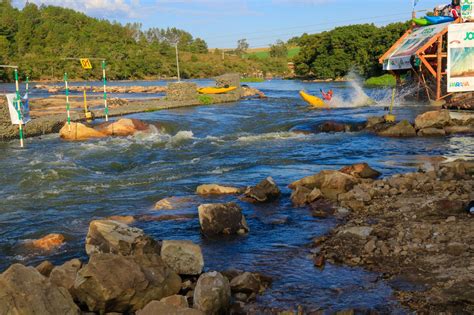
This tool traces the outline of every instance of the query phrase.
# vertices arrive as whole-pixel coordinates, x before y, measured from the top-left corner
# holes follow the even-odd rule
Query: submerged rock
[[[231,194],[238,194],[242,193],[242,189],[234,187],[224,186],[223,186],[216,184],[204,184],[206,185],[201,185],[197,187],[196,192],[197,194],[202,195],[212,195]]]
[[[61,234],[49,234],[39,239],[31,241],[31,245],[39,249],[45,250],[48,251],[52,250],[60,246],[64,243],[65,237]]]
[[[242,214],[242,210],[236,203],[232,202],[231,203],[217,204],[206,204],[200,205],[198,209],[201,228],[202,232],[207,235],[228,234],[246,234],[249,230],[244,215]]]
[[[393,137],[412,137],[416,136],[416,131],[414,127],[406,120],[402,120],[402,121],[393,126],[389,127],[388,128],[378,132],[378,134],[382,136]]]
[[[111,254],[93,254],[86,265],[78,272],[73,289],[75,298],[80,302],[88,307],[89,311],[104,313],[105,312],[131,312],[139,310],[153,300],[176,294],[180,291],[181,283],[180,277],[169,268],[165,264],[158,255],[126,256]]]
[[[180,208],[189,207],[193,206],[195,199],[192,197],[170,197],[159,200],[155,205],[154,208],[156,210],[175,210]]]
[[[198,275],[202,272],[204,265],[204,260],[200,246],[190,241],[172,240],[164,240],[162,243],[161,252],[161,256],[164,262],[174,271],[179,274],[186,275]]]
[[[159,254],[160,250],[160,244],[152,238],[148,236],[140,229],[130,227],[117,221],[109,220],[93,220],[90,224],[85,244],[86,253],[89,255],[96,253],[113,253],[123,255],[153,254],[154,253]]]
[[[276,199],[280,196],[280,190],[272,178],[270,177],[263,180],[255,186],[247,188],[247,189],[244,193],[244,200],[251,202],[258,202],[263,203],[272,201]]]
[[[59,287],[52,283],[42,275],[34,267],[26,267],[20,264],[12,264],[4,273],[0,275],[0,314],[55,314],[80,315],[80,309],[75,305],[73,300],[67,289]]]
[[[215,271],[213,272],[205,273],[200,276],[197,282],[193,297],[194,301],[194,308],[202,311],[206,314],[225,314],[230,305],[231,291],[229,281],[221,274]]]
[[[435,111],[429,111],[417,116],[415,120],[415,127],[418,131],[420,129],[431,128],[443,128],[451,123],[451,118],[448,110],[439,110]]]

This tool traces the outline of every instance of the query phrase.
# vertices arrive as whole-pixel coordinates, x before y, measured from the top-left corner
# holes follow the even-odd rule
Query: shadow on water
[[[473,138],[462,136],[439,138],[387,139],[364,133],[296,133],[295,129],[314,126],[328,120],[360,123],[368,116],[384,114],[383,106],[348,108],[325,111],[310,110],[298,97],[297,91],[303,87],[315,91],[328,86],[291,81],[273,81],[255,85],[270,97],[266,100],[244,100],[236,103],[129,115],[158,124],[159,128],[153,134],[138,134],[132,137],[102,139],[79,143],[63,142],[55,134],[28,140],[26,150],[19,150],[15,141],[0,144],[0,271],[15,261],[33,265],[46,258],[58,264],[74,257],[85,258],[84,241],[90,220],[113,215],[157,216],[164,214],[188,214],[184,220],[137,222],[137,226],[158,239],[190,239],[202,245],[207,270],[221,270],[233,268],[263,272],[274,277],[274,285],[255,302],[261,306],[285,308],[300,304],[312,309],[322,308],[336,310],[355,307],[377,309],[383,312],[404,312],[392,296],[392,288],[375,274],[356,268],[328,265],[323,271],[313,267],[308,245],[313,237],[326,233],[338,223],[335,219],[315,219],[306,208],[292,208],[289,199],[288,183],[324,169],[336,169],[348,164],[364,161],[388,175],[413,170],[425,162],[425,157],[434,155],[459,156],[473,156],[469,148]],[[267,176],[272,176],[283,190],[283,197],[276,203],[260,206],[240,202],[251,230],[248,236],[224,239],[207,239],[200,236],[197,207],[200,203],[231,201],[234,197],[199,199],[176,212],[159,212],[152,209],[155,202],[165,197],[193,195],[197,184],[218,183],[239,186],[253,185]],[[25,249],[25,241],[43,236],[49,233],[63,233],[66,238],[66,244],[55,252],[37,253]],[[401,118],[411,119],[426,108],[411,105],[398,107],[395,113]],[[336,93],[349,93],[343,83],[332,86]]]

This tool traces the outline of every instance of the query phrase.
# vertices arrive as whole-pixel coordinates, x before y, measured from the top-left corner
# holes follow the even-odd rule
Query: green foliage
[[[237,41],[237,49],[236,47],[235,51],[238,55],[242,55],[243,54],[248,50],[249,46],[249,45],[246,39],[241,39]]]
[[[252,60],[260,60],[270,58],[270,50],[261,50],[263,51],[250,52],[246,54],[243,55],[244,58]],[[286,57],[289,59],[293,58],[295,56],[300,52],[301,48],[299,47],[290,47],[292,48],[287,48],[287,53]]]
[[[213,100],[212,96],[208,95],[199,95],[198,98],[199,102],[204,105],[208,105],[213,104],[214,100]]]
[[[381,68],[378,62],[378,58],[408,29],[410,24],[408,23],[396,23],[390,24],[384,27],[378,27],[372,24],[363,24],[338,27],[330,31],[312,35],[304,34],[300,37],[298,41],[301,46],[301,50],[298,55],[294,57],[295,67],[297,75],[309,76],[313,76],[319,79],[323,79],[343,77],[349,72],[353,70],[366,77],[373,76],[381,74]]]
[[[390,74],[386,74],[378,77],[372,77],[366,80],[365,83],[366,86],[379,87],[391,87],[396,86],[396,78],[392,75]]]
[[[245,77],[247,78],[242,78],[241,77],[240,82],[247,83],[256,83],[263,82],[266,80],[262,78],[249,77]]]
[[[288,53],[288,49],[286,45],[283,41],[279,40],[277,40],[275,44],[271,45],[270,48],[269,53],[270,57],[277,58],[287,57]]]

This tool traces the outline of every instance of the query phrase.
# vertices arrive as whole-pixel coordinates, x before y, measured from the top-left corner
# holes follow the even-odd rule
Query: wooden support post
[[[442,57],[443,39],[443,35],[442,35],[438,37],[437,57],[437,71],[436,78],[437,82],[436,93],[436,100],[440,100],[441,98],[441,89],[442,69]]]

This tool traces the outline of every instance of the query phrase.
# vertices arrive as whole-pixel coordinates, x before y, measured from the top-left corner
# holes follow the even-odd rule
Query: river
[[[251,99],[228,104],[196,107],[129,115],[159,125],[158,131],[150,135],[95,140],[84,142],[64,142],[55,134],[26,140],[26,149],[19,149],[18,140],[0,144],[0,272],[16,261],[33,266],[46,258],[58,264],[72,258],[85,258],[84,241],[90,220],[113,215],[129,215],[192,214],[189,220],[160,221],[140,221],[135,224],[157,239],[190,239],[202,246],[207,270],[241,269],[261,272],[274,277],[274,284],[256,301],[258,305],[287,308],[300,304],[310,309],[339,310],[349,308],[374,309],[383,312],[406,312],[393,297],[391,286],[378,275],[356,268],[328,265],[322,270],[313,267],[310,244],[313,237],[324,234],[337,224],[336,218],[321,219],[312,217],[309,209],[292,207],[287,186],[291,182],[324,169],[335,169],[357,162],[367,162],[385,176],[415,170],[430,156],[472,157],[473,138],[468,136],[401,139],[379,137],[368,133],[317,133],[311,132],[318,123],[329,120],[349,122],[363,122],[367,116],[382,115],[391,91],[372,89],[365,92],[383,104],[369,107],[350,106],[358,96],[350,83],[306,83],[298,81],[276,80],[249,84],[260,89],[269,97],[265,100]],[[271,175],[284,193],[275,203],[260,205],[246,204],[231,196],[199,199],[176,212],[161,213],[153,209],[154,202],[166,197],[193,195],[197,184],[216,183],[240,186],[253,185]],[[196,207],[203,202],[220,202],[236,200],[242,207],[250,229],[248,236],[228,238],[206,239],[200,233]],[[297,95],[301,87],[318,94],[320,88],[332,88],[347,107],[321,111],[310,110]],[[63,233],[67,242],[58,250],[47,254],[34,252],[25,248],[24,242],[50,233]],[[396,117],[412,119],[429,108],[415,104],[404,104],[397,99],[395,110]]]

